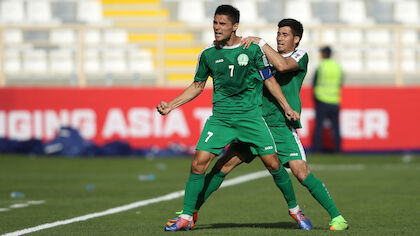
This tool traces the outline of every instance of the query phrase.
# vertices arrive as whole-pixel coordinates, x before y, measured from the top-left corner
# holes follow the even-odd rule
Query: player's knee
[[[191,169],[191,173],[198,174],[204,174],[206,170],[206,165],[202,163],[195,159],[192,162]]]
[[[309,173],[305,172],[299,172],[295,174],[296,178],[301,182],[304,181],[310,172]]]
[[[271,170],[269,171],[275,171],[279,170],[280,167],[280,163],[276,162],[271,165]]]
[[[307,175],[308,176],[310,172],[309,166],[308,168],[306,164],[305,165],[296,167],[291,167],[293,173],[297,179],[301,182],[306,179]]]
[[[280,168],[280,163],[277,159],[277,161],[273,161],[269,163],[268,164],[267,166],[266,164],[267,169],[271,172],[276,171]]]
[[[220,169],[223,173],[227,174],[231,172],[234,168],[236,166],[232,165],[223,165]]]

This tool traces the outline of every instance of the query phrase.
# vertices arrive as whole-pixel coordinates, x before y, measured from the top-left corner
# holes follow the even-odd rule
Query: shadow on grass
[[[198,225],[193,229],[196,230],[211,229],[232,228],[275,228],[288,229],[292,229],[301,230],[297,227],[296,223],[290,222],[274,222],[272,223],[226,223],[206,224]]]

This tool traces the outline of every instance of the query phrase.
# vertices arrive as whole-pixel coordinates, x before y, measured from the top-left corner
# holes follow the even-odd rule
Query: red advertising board
[[[164,148],[175,142],[191,146],[195,145],[199,137],[202,126],[211,112],[212,90],[207,89],[193,101],[173,111],[169,115],[162,117],[156,111],[155,107],[161,100],[168,101],[181,93],[183,89],[172,88],[16,88],[2,88],[0,92],[0,138],[6,138],[18,140],[26,140],[35,138],[47,141],[53,139],[61,126],[71,126],[77,128],[83,137],[100,145],[117,140],[126,141],[134,148],[149,148],[153,146],[158,146]],[[411,88],[375,87],[371,88],[349,87],[343,90],[343,99],[340,120],[344,151],[377,151],[420,150],[420,139],[417,135],[420,131],[420,111],[418,103],[420,99],[420,87]],[[314,122],[314,113],[311,88],[303,88],[301,94],[303,107],[302,116],[302,122],[303,128],[299,132],[304,147],[310,147]]]

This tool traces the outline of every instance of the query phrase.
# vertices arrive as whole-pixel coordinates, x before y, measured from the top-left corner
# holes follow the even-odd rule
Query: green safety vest
[[[340,95],[342,80],[342,71],[338,63],[331,59],[324,59],[319,66],[317,72],[317,79],[316,84],[314,90],[315,98],[320,101],[325,103],[332,104],[339,104],[341,99],[340,100]]]

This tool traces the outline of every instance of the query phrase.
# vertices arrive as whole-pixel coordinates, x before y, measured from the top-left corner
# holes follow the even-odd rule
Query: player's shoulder
[[[202,50],[199,54],[198,56],[198,60],[201,61],[201,60],[206,58],[210,56],[208,55],[211,55],[212,48],[213,49],[216,47],[212,44],[211,44],[207,46],[203,49]]]
[[[200,53],[201,54],[205,53],[210,52],[214,49],[215,49],[215,45],[214,44],[210,44],[208,45],[203,49],[202,50]]]
[[[302,49],[297,49],[291,53],[290,57],[297,61],[298,62],[302,59],[306,59],[307,61],[308,57],[308,54],[306,50]]]
[[[307,52],[305,49],[299,49],[301,48],[297,49],[293,52],[291,56],[301,57],[306,56],[307,56],[308,53]]]
[[[251,50],[259,52],[263,52],[262,48],[257,44],[255,43],[251,43],[248,49]]]

